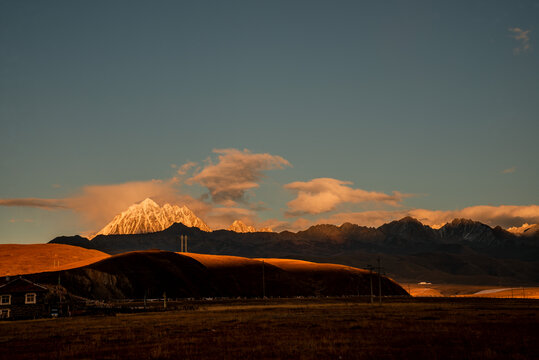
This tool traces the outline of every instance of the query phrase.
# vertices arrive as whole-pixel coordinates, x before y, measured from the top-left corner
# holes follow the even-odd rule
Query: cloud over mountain
[[[179,203],[188,206],[196,212],[204,214],[209,210],[208,206],[188,195],[181,194],[174,181],[154,180],[138,181],[115,184],[93,185],[82,186],[74,195],[59,199],[22,198],[14,199],[0,199],[0,206],[16,206],[35,207],[50,210],[71,210],[78,214],[87,226],[102,226],[116,215],[131,205],[147,198],[152,198],[158,201]]]
[[[526,223],[534,224],[539,222],[539,205],[527,205],[523,206],[511,205],[489,206],[481,205],[452,210],[440,210],[418,209],[379,211],[347,212],[337,213],[325,218],[321,218],[315,221],[315,223],[322,223],[341,224],[345,222],[349,222],[369,226],[379,226],[390,221],[402,218],[406,216],[410,216],[417,219],[427,225],[437,228],[456,218],[461,218],[472,219],[493,226],[501,226],[505,228],[518,227]]]
[[[218,161],[215,165],[211,159],[209,159],[207,165],[199,172],[187,180],[188,184],[198,183],[208,189],[209,195],[214,202],[223,204],[232,205],[237,202],[245,202],[245,195],[248,190],[259,187],[258,183],[263,176],[263,171],[275,169],[280,169],[291,165],[288,161],[280,156],[263,153],[252,153],[246,149],[242,151],[235,149],[216,149],[212,151],[218,155]]]
[[[31,207],[48,210],[68,210],[78,214],[85,231],[94,231],[102,227],[115,216],[134,204],[148,198],[154,199],[157,203],[186,206],[190,209],[213,229],[227,228],[235,219],[259,227],[270,227],[277,231],[286,230],[301,230],[311,225],[323,223],[340,224],[347,222],[370,226],[377,226],[407,216],[411,216],[432,227],[439,227],[455,218],[468,218],[493,226],[499,225],[506,228],[539,223],[539,205],[505,205],[493,206],[481,205],[452,210],[435,210],[406,207],[403,201],[412,195],[394,191],[391,194],[355,188],[352,182],[326,177],[288,183],[283,186],[294,198],[286,203],[285,215],[290,218],[279,218],[277,208],[273,208],[273,218],[265,218],[259,214],[269,209],[265,202],[249,199],[250,191],[260,186],[265,171],[290,167],[290,163],[281,156],[264,153],[253,153],[248,150],[228,149],[216,149],[217,159],[208,159],[204,164],[188,162],[181,166],[174,166],[173,177],[163,180],[132,181],[116,184],[86,185],[74,193],[61,198],[18,198],[0,199],[0,206],[11,207]],[[201,196],[198,184],[202,186],[207,193]],[[275,198],[284,203],[288,199],[282,199],[280,194]],[[513,172],[515,168],[508,168],[505,173]]]
[[[284,188],[297,193],[297,197],[293,200],[287,203],[289,209],[286,215],[295,216],[305,214],[318,214],[328,212],[334,210],[339,205],[345,203],[362,203],[367,202],[382,203],[393,206],[397,206],[403,199],[409,195],[394,191],[392,195],[379,192],[369,191],[357,188],[351,188],[352,182],[329,178],[318,178],[305,182],[297,181],[285,185]]]

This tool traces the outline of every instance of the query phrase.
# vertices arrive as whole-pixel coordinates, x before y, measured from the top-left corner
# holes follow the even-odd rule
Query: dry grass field
[[[97,250],[90,250],[75,246],[56,244],[30,244],[26,245],[14,244],[0,244],[0,276],[28,274],[41,272],[63,270],[75,268],[87,265],[109,257],[109,255]]]
[[[206,302],[180,310],[110,316],[95,316],[12,322],[0,322],[0,359],[29,358],[52,359],[313,359],[529,359],[539,358],[539,302],[532,300],[480,299],[431,299],[386,303],[382,306],[367,304],[353,298],[343,299],[284,299],[219,302],[214,304]]]
[[[539,287],[522,287],[471,285],[453,284],[415,284],[401,283],[400,285],[414,297],[474,297],[497,298],[511,298],[534,299],[539,299]]]

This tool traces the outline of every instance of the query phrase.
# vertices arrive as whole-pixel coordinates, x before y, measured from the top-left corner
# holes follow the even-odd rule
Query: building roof
[[[49,290],[45,287],[41,286],[21,277],[12,280],[3,285],[0,286],[0,294],[18,293],[35,292],[44,292]]]

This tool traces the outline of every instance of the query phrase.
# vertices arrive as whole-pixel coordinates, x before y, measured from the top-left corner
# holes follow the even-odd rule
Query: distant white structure
[[[180,240],[181,244],[180,248],[180,252],[187,252],[187,235],[180,235]]]

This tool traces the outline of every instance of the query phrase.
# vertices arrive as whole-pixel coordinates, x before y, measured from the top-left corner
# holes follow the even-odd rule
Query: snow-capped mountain
[[[256,229],[252,226],[247,225],[240,220],[235,220],[232,224],[227,230],[232,231],[234,231],[240,233],[261,232],[272,232],[272,229],[268,227],[264,228]]]
[[[511,227],[506,230],[514,234],[524,236],[534,236],[539,235],[539,224],[530,224],[526,223],[519,227]]]
[[[256,230],[253,226],[249,226],[239,220],[235,220],[232,224],[227,230],[232,231],[238,232],[239,233],[256,232]]]
[[[190,227],[195,227],[208,232],[212,230],[186,206],[179,206],[166,204],[161,207],[151,199],[148,198],[137,204],[132,205],[126,210],[115,217],[112,221],[99,231],[96,235],[127,234],[135,234],[156,232],[161,231],[169,227],[175,223],[181,223]]]

